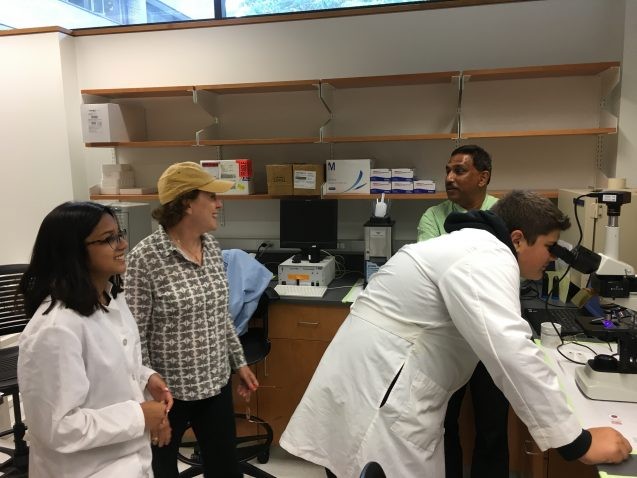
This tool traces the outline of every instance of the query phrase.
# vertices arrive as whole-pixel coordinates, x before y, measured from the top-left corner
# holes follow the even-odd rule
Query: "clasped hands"
[[[159,374],[155,373],[149,379],[146,388],[154,400],[150,400],[142,403],[141,405],[144,415],[146,428],[150,430],[151,442],[154,446],[162,447],[170,443],[171,435],[171,428],[168,418],[168,414],[173,404],[173,398],[171,393],[164,380]]]

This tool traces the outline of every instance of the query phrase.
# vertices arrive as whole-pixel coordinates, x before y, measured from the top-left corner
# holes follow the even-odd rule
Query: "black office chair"
[[[246,420],[256,425],[258,431],[255,435],[237,436],[237,448],[241,471],[248,476],[259,478],[277,478],[253,465],[249,461],[255,458],[262,464],[269,462],[270,450],[273,439],[273,431],[270,425],[261,418],[254,416],[246,417],[245,413],[235,413],[235,418],[239,420]],[[261,296],[258,307],[250,320],[250,326],[247,332],[240,337],[247,363],[251,365],[264,359],[270,351],[271,343],[268,337],[268,304],[272,301],[278,299],[278,295],[272,288],[268,287]],[[178,456],[179,460],[192,467],[180,473],[180,478],[190,478],[202,474],[203,472],[197,447],[195,443],[182,442],[182,446],[195,448],[189,458],[180,452]]]
[[[373,461],[366,464],[361,473],[360,478],[387,478],[381,466],[377,462],[373,462]]]
[[[7,454],[11,457],[0,465],[0,475],[4,477],[26,477],[28,469],[28,446],[24,439],[26,427],[22,420],[17,374],[18,346],[0,349],[0,392],[4,395],[11,394],[13,399],[14,425],[11,429],[0,432],[0,438],[13,433],[15,448],[0,447],[0,452]],[[25,314],[23,297],[17,293],[17,287],[23,274],[28,266],[24,264],[0,265],[0,336],[21,332],[29,321]]]

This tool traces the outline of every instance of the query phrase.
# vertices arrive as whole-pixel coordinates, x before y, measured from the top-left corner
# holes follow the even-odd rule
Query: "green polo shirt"
[[[418,234],[417,241],[422,241],[445,234],[444,223],[448,215],[452,212],[466,212],[466,210],[449,199],[437,205],[428,208],[422,216],[419,222],[417,229]],[[488,210],[497,202],[497,198],[487,194],[481,206],[480,210]]]

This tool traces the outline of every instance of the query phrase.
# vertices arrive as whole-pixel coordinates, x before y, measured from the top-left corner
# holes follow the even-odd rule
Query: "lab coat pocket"
[[[444,412],[448,395],[446,391],[417,369],[409,388],[409,396],[405,398],[404,411],[390,428],[393,432],[417,447],[428,452],[432,453],[443,436]]]

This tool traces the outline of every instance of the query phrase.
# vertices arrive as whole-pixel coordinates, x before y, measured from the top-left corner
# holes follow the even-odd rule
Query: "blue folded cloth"
[[[251,255],[240,249],[221,250],[229,286],[229,309],[238,335],[244,334],[247,330],[249,321],[256,309],[260,298],[274,275]]]

